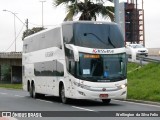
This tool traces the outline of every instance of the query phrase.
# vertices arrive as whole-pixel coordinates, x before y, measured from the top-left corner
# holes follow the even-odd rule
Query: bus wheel
[[[68,102],[68,98],[65,97],[65,92],[64,85],[62,85],[60,91],[60,98],[62,102],[62,103],[66,104]]]
[[[33,98],[37,98],[38,95],[37,94],[35,91],[35,85],[33,84],[30,89],[30,96]]]
[[[112,99],[102,99],[102,102],[105,104],[109,104],[111,100]]]
[[[31,86],[29,90],[30,97],[34,98],[33,97],[33,87]]]

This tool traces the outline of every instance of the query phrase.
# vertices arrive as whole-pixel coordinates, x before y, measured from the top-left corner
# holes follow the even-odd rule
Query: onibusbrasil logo
[[[97,53],[102,54],[108,54],[106,53],[110,54],[114,53],[114,50],[108,49],[93,49],[93,51],[91,52],[95,53],[99,54]]]

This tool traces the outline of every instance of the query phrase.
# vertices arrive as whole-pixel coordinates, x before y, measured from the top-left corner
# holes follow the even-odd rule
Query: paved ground
[[[13,90],[1,89],[0,87],[0,111],[2,112],[7,111],[11,111],[26,112],[24,111],[34,112],[38,111],[44,113],[46,112],[43,111],[49,111],[45,114],[48,114],[52,116],[59,116],[57,117],[37,118],[22,118],[18,117],[15,119],[22,120],[36,120],[34,119],[39,120],[43,119],[48,120],[48,119],[61,120],[61,119],[68,120],[76,120],[74,119],[82,120],[82,116],[84,120],[105,120],[109,118],[109,119],[116,120],[145,120],[159,120],[160,118],[160,117],[151,117],[147,117],[147,114],[151,114],[155,115],[157,114],[153,114],[157,111],[159,111],[158,114],[160,116],[160,106],[141,103],[128,102],[126,101],[112,100],[111,104],[105,106],[102,102],[98,101],[93,101],[77,100],[73,100],[68,104],[62,104],[59,100],[58,98],[52,96],[48,96],[42,99],[33,99],[29,97],[28,93],[21,90]],[[135,116],[137,114],[134,112],[136,112],[146,117],[144,117],[125,117],[130,114],[132,116],[132,112]],[[66,117],[66,114],[70,116],[71,117]],[[113,116],[115,117],[108,117],[109,115]],[[119,115],[124,117],[118,117]],[[106,117],[101,117],[103,116],[108,116]],[[87,113],[87,117],[85,116]],[[113,112],[108,112],[111,111]]]

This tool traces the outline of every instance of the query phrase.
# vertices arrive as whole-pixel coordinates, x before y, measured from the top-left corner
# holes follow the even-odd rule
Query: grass
[[[22,89],[22,84],[0,84],[0,88],[5,88],[18,89]]]
[[[128,96],[126,96],[130,99],[143,100],[156,101],[160,102],[160,64],[156,63],[150,63],[141,67],[138,66],[140,65],[133,63],[129,63],[128,66]],[[140,69],[135,69],[138,67]]]

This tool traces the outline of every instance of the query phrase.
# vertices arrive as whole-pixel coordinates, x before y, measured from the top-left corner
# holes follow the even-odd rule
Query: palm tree
[[[60,4],[65,4],[67,8],[68,13],[65,18],[64,21],[71,20],[73,20],[73,16],[77,15],[77,14],[81,13],[79,20],[95,20],[96,22],[97,16],[98,15],[102,14],[101,15],[106,18],[108,17],[112,20],[110,21],[114,21],[114,7],[110,6],[104,6],[103,4],[103,0],[84,0],[84,2],[79,1],[78,3],[77,0],[54,0],[54,5],[57,6],[62,5]],[[113,0],[109,0],[107,1],[113,2]],[[97,3],[92,2],[94,1],[97,1]]]

